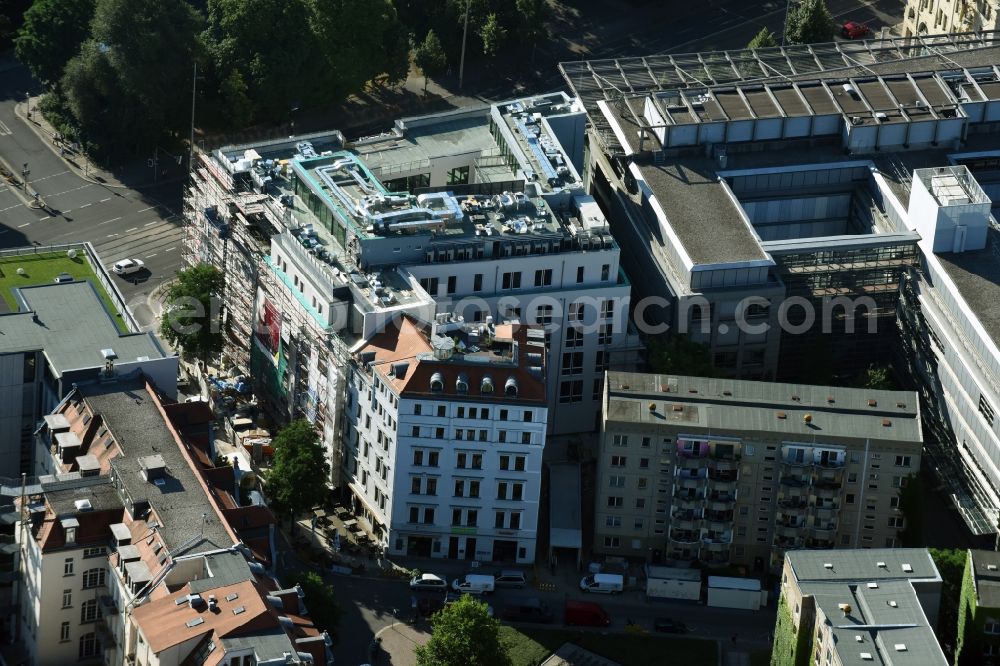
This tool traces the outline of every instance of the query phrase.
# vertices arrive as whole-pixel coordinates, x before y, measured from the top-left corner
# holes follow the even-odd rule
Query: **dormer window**
[[[432,376],[430,382],[430,387],[431,391],[435,392],[439,392],[443,391],[444,382],[443,381],[443,377],[440,372],[435,372]]]
[[[483,377],[481,385],[481,392],[485,394],[492,394],[495,389],[493,381],[491,377],[487,375]]]
[[[464,373],[459,373],[458,377],[456,381],[456,391],[459,393],[467,393],[469,389],[469,383],[468,376]]]
[[[510,376],[505,383],[505,395],[508,397],[516,398],[518,394],[518,387],[516,379]]]

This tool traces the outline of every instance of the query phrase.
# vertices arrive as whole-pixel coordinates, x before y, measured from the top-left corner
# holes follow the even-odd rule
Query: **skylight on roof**
[[[191,620],[185,623],[187,627],[192,628],[204,623],[204,619],[200,617]]]
[[[904,563],[900,566],[902,566],[902,570],[907,573],[912,573],[913,571],[912,565],[908,563]]]

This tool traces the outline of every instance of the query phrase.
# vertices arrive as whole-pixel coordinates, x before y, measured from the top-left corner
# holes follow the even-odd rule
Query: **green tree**
[[[802,0],[789,12],[785,30],[786,42],[792,44],[808,44],[831,41],[833,36],[834,23],[833,18],[824,0]]]
[[[487,17],[479,33],[482,40],[484,55],[491,58],[497,55],[507,35],[507,30],[500,22],[495,13],[490,13]]]
[[[715,377],[721,374],[712,364],[710,349],[707,345],[696,343],[681,335],[677,335],[667,338],[658,338],[647,341],[647,360],[652,371],[660,373],[708,377]]]
[[[179,271],[167,291],[159,334],[176,347],[181,347],[187,353],[203,361],[207,361],[209,357],[220,352],[222,347],[222,338],[217,304],[224,285],[224,276],[219,270],[208,264],[201,264]]]
[[[772,31],[768,27],[763,27],[749,43],[747,47],[748,50],[753,50],[778,46],[778,42]]]
[[[520,25],[519,34],[532,45],[532,62],[534,62],[536,49],[539,43],[549,34],[545,24],[551,15],[551,7],[547,0],[516,0],[516,8],[520,18]]]
[[[309,422],[301,419],[293,422],[280,431],[273,444],[275,450],[272,469],[267,477],[267,490],[274,501],[294,516],[324,502],[328,495],[329,464],[316,432]]]
[[[889,375],[889,369],[884,366],[877,366],[873,364],[868,367],[865,371],[861,381],[861,388],[875,389],[880,390],[893,390],[895,386]]]
[[[84,135],[107,152],[136,154],[152,148],[164,134],[188,128],[191,98],[178,92],[190,89],[193,63],[200,52],[200,43],[197,36],[202,19],[185,0],[97,0],[91,26],[91,37],[83,43],[79,54],[68,63],[61,85],[67,105]]]
[[[306,0],[209,0],[207,7],[207,24],[202,36],[211,62],[210,75],[224,107],[236,107],[238,113],[222,120],[223,125],[237,128],[258,120],[281,122],[289,119],[291,109],[303,100],[327,101],[332,72],[322,67],[323,57],[311,27],[312,11]]]
[[[33,0],[0,0],[0,51],[6,50],[11,45],[12,39],[22,24],[24,15],[31,6]]]
[[[45,83],[57,83],[62,76],[67,63],[79,52],[81,44],[90,36],[89,26],[94,13],[94,0],[36,0],[24,14],[23,23],[14,40],[15,52],[19,61],[26,65],[34,77]]]
[[[433,629],[429,642],[415,649],[417,666],[510,666],[511,662],[508,648],[500,638],[500,622],[489,616],[488,605],[467,595],[435,614],[432,621]]]
[[[929,551],[942,578],[942,587],[937,628],[936,632],[939,642],[949,658],[953,657],[954,650],[958,633],[958,616],[967,559],[967,551],[962,549],[937,549],[931,548]]]
[[[336,599],[333,589],[317,574],[313,572],[307,572],[300,576],[297,582],[301,587],[305,595],[304,601],[310,618],[317,629],[327,631],[336,644],[337,634],[336,630],[341,618],[341,609]]]
[[[440,74],[445,68],[447,64],[446,56],[437,35],[434,30],[430,30],[423,41],[414,51],[414,62],[424,76],[425,80],[424,92],[426,93],[428,77]]]

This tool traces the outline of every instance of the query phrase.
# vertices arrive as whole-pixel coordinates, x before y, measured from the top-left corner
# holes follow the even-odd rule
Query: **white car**
[[[113,265],[112,270],[115,274],[122,276],[131,274],[139,271],[144,268],[144,262],[138,259],[123,259],[118,261]]]
[[[412,578],[410,582],[410,589],[415,590],[447,590],[447,583],[445,579],[433,574],[425,573],[418,577]]]

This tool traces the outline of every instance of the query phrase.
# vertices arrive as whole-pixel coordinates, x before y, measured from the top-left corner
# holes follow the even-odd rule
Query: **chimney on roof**
[[[208,607],[209,611],[214,612],[218,611],[218,605],[216,596],[214,595],[209,595],[208,602]]]

